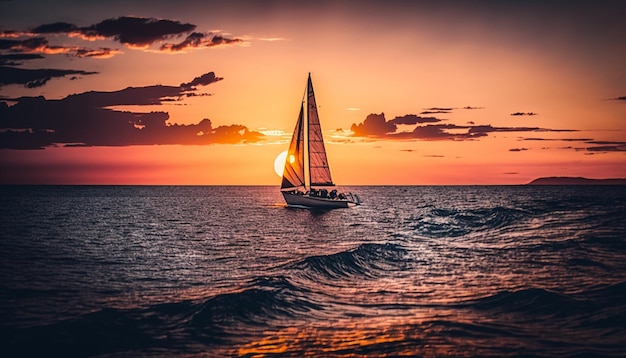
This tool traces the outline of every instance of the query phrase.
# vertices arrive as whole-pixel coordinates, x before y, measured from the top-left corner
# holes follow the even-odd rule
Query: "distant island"
[[[626,178],[595,179],[591,179],[582,177],[542,177],[534,180],[526,185],[626,185]]]

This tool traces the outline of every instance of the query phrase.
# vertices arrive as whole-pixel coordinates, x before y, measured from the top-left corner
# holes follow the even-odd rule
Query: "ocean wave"
[[[308,291],[297,287],[291,283],[284,277],[261,277],[255,279],[244,289],[238,292],[221,294],[211,298],[202,304],[201,308],[190,321],[191,325],[195,327],[226,329],[238,324],[263,325],[269,320],[293,319],[312,311],[321,310],[323,307],[311,299]]]
[[[279,326],[281,321],[292,323],[306,317],[309,312],[323,310],[322,306],[311,299],[305,290],[298,288],[283,277],[258,277],[237,291],[219,294],[204,300],[167,303],[141,308],[122,309],[116,308],[107,308],[51,324],[25,328],[0,328],[0,335],[9,342],[7,350],[21,356],[64,356],[68,357],[126,353],[138,350],[145,352],[174,349],[179,353],[201,351],[213,346],[231,343],[242,337],[263,331],[272,325]]]
[[[622,319],[626,320],[626,282],[609,285],[602,285],[571,293],[557,292],[541,288],[530,288],[513,291],[505,290],[483,298],[462,304],[469,308],[496,313],[516,314],[521,318],[531,320],[559,319],[576,320],[579,324],[584,325],[596,318],[605,318],[610,315],[612,327],[615,327],[614,323]]]
[[[365,277],[378,277],[392,271],[396,271],[403,268],[406,263],[404,258],[407,251],[400,245],[388,243],[384,244],[367,243],[359,245],[357,248],[328,255],[310,256],[286,266],[287,269],[298,270],[302,274],[315,278],[322,277],[328,279],[342,279],[355,276],[362,278]]]
[[[530,213],[522,209],[510,208],[498,206],[493,208],[467,209],[454,209],[434,208],[430,210],[430,214],[420,219],[419,223],[412,228],[429,237],[459,237],[474,232],[487,231],[511,227],[523,220],[530,217]]]

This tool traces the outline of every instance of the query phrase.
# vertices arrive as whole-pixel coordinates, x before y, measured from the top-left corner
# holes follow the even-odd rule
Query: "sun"
[[[287,151],[283,151],[277,156],[274,162],[274,169],[276,173],[279,177],[282,177],[286,159],[288,153]]]

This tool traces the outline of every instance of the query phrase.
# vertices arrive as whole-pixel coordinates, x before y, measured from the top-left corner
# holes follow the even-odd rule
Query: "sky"
[[[280,179],[274,171],[274,159],[286,149],[297,118],[309,72],[312,78],[334,182],[340,185],[472,185],[523,184],[544,176],[579,176],[591,178],[626,178],[626,5],[625,1],[252,1],[84,1],[0,0],[0,184],[279,185]]]

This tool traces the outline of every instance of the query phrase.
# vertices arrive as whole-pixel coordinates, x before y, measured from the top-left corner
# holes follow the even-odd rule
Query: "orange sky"
[[[113,1],[97,5],[80,2],[0,1],[0,103],[0,152],[0,183],[27,184],[121,184],[278,185],[279,179],[273,171],[274,158],[287,147],[305,87],[307,72],[311,72],[334,180],[339,185],[384,184],[522,184],[541,176],[626,177],[626,45],[626,26],[620,16],[626,8],[623,2],[551,3],[480,1],[407,2],[403,1],[353,1],[333,2],[244,1],[222,2]],[[112,96],[127,87],[137,87],[141,93]],[[22,97],[45,96],[45,101],[27,101]],[[139,115],[152,112],[167,112],[167,122],[158,114]],[[362,132],[350,132],[353,124],[361,125]],[[385,115],[364,122],[370,113]],[[65,70],[43,73],[25,70]],[[386,132],[379,126],[395,126]],[[141,104],[151,98],[153,105]]]

